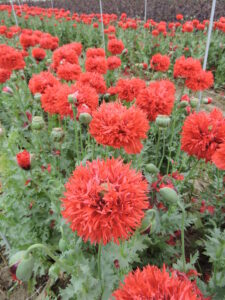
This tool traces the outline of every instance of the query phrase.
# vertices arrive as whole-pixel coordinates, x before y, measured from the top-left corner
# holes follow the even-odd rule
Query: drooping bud
[[[158,115],[156,119],[156,124],[161,128],[165,128],[169,126],[170,122],[170,117],[166,115]]]
[[[151,209],[145,212],[145,216],[142,221],[141,227],[140,228],[140,232],[143,233],[152,227],[153,224],[155,219],[155,211]]]
[[[148,173],[153,174],[158,174],[159,173],[159,169],[152,163],[150,163],[146,165],[145,168]]]
[[[40,130],[44,128],[45,123],[42,117],[40,116],[34,116],[32,119],[32,123],[31,125],[33,130]]]
[[[27,282],[31,278],[33,270],[34,264],[34,260],[32,255],[30,253],[28,257],[26,257],[26,256],[22,258],[21,262],[19,263],[16,271],[16,275],[18,279],[24,282]]]
[[[68,96],[68,102],[72,104],[75,104],[77,101],[78,92],[74,92],[76,93],[70,94]]]
[[[64,134],[63,129],[59,127],[60,128],[53,128],[51,133],[51,137],[54,142],[62,142],[63,138],[64,138]]]
[[[179,201],[179,197],[175,190],[171,188],[165,187],[159,190],[160,195],[162,196],[163,200],[171,202],[177,202]]]

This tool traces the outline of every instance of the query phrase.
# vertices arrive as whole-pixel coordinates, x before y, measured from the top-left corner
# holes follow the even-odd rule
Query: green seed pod
[[[159,190],[160,195],[162,196],[163,200],[171,202],[177,202],[179,201],[179,197],[175,190],[171,188],[165,187]]]
[[[151,228],[153,223],[154,223],[155,217],[155,211],[151,209],[145,212],[145,216],[143,220],[142,221],[141,227],[140,228],[140,232],[142,233]]]
[[[53,128],[51,133],[51,137],[54,142],[62,142],[62,141],[64,137],[64,133],[62,129],[63,128]]]
[[[168,127],[170,123],[170,117],[166,115],[158,115],[156,119],[156,123],[159,127],[164,128]]]
[[[92,119],[92,117],[89,113],[83,112],[85,113],[81,113],[79,116],[79,119],[80,123],[84,124],[86,125],[90,123]]]
[[[29,281],[32,275],[34,264],[34,260],[31,254],[30,256],[29,254],[28,258],[23,258],[19,264],[16,271],[16,275],[18,279],[24,282]]]
[[[39,130],[43,129],[43,128],[45,124],[45,123],[42,117],[40,116],[36,116],[32,118],[32,123],[31,125],[33,130]]]
[[[198,104],[199,101],[198,98],[191,98],[190,103],[190,104],[192,108],[196,108]]]
[[[151,174],[158,174],[159,172],[159,170],[154,164],[150,163],[146,165],[145,168],[146,171]]]
[[[42,95],[40,94],[42,93],[37,93],[34,95],[34,99],[37,101],[40,101]]]
[[[66,242],[62,237],[59,242],[59,249],[62,253],[63,252],[67,249],[67,243]]]

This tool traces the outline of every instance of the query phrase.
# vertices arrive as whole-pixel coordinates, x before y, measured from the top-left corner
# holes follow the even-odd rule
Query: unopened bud
[[[54,142],[62,142],[62,141],[64,137],[64,133],[62,129],[63,128],[58,127],[60,128],[53,128],[51,133],[51,137]]]
[[[84,112],[79,115],[79,119],[80,123],[84,124],[86,125],[90,123],[92,119],[92,116],[88,113]]]
[[[160,195],[162,196],[163,200],[171,202],[177,202],[179,201],[179,197],[175,190],[171,188],[167,187],[164,187],[159,190]]]
[[[158,174],[159,173],[159,169],[152,163],[150,163],[146,165],[145,168],[148,173],[153,174]]]
[[[42,95],[40,94],[42,93],[37,93],[34,95],[34,99],[38,101],[40,101]]]
[[[191,98],[190,103],[190,104],[192,108],[196,108],[199,102],[199,99],[197,98]]]
[[[43,118],[40,116],[34,116],[32,119],[32,129],[35,130],[41,130],[44,126],[45,124]]]

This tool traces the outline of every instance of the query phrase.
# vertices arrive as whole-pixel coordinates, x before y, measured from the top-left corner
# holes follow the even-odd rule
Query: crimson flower
[[[114,102],[116,103],[103,103],[97,111],[93,112],[93,118],[89,126],[90,130],[90,134],[94,137],[97,142],[102,145],[111,146],[115,148],[119,148],[123,147],[126,152],[132,154],[136,153],[140,153],[143,147],[141,139],[147,139],[147,132],[149,129],[149,124],[145,114],[142,110],[134,106],[127,108],[120,103]]]
[[[224,143],[220,145],[218,149],[217,149],[212,157],[212,160],[214,164],[215,164],[218,169],[225,170],[225,141]]]
[[[170,64],[170,58],[166,55],[162,55],[159,53],[154,55],[153,55],[150,61],[151,68],[156,71],[166,72],[169,68]]]
[[[166,267],[164,265],[162,270],[155,266],[147,265],[142,271],[138,268],[135,272],[131,272],[125,277],[123,285],[121,282],[119,289],[112,294],[116,300],[145,299],[155,299],[159,300],[167,299],[182,300],[180,299],[190,300],[205,299],[199,297],[199,292],[194,284],[185,276],[179,276],[175,270],[170,273],[166,271]]]
[[[130,168],[130,165],[123,164],[122,160],[113,158],[105,160],[95,160],[91,162],[87,162],[85,166],[81,165],[76,168],[65,187],[66,189],[62,203],[63,210],[62,215],[70,224],[71,229],[77,232],[78,236],[82,237],[86,243],[87,239],[92,243],[103,243],[104,245],[111,241],[119,243],[119,239],[125,239],[129,238],[137,227],[140,226],[142,218],[144,217],[144,211],[148,206],[147,195],[148,185],[146,181],[142,178],[142,174]]]

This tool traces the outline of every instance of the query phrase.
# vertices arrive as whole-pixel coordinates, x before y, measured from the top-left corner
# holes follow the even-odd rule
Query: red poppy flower
[[[85,66],[86,71],[89,72],[94,72],[102,74],[106,74],[107,72],[107,60],[103,57],[99,56],[94,58],[91,57],[86,59]]]
[[[171,81],[167,80],[161,80],[159,81],[151,82],[148,87],[140,91],[140,92],[137,98],[136,103],[142,110],[146,112],[149,121],[154,121],[158,115],[170,115],[172,111],[174,103],[175,97],[175,87],[173,83]]]
[[[32,94],[41,93],[41,94],[44,93],[46,88],[48,87],[52,87],[55,85],[59,84],[59,81],[49,72],[45,71],[38,74],[34,74],[31,78],[29,82],[29,88]]]
[[[103,48],[89,48],[88,50],[87,48],[86,54],[86,58],[92,58],[101,57],[105,58],[105,52]]]
[[[225,141],[224,143],[220,145],[218,149],[217,149],[212,157],[212,160],[214,164],[215,164],[218,169],[225,170]]]
[[[145,81],[138,78],[133,78],[131,79],[119,79],[114,89],[115,89],[115,93],[118,94],[119,98],[128,102],[134,101],[133,100],[137,97],[141,90],[145,88],[146,86],[146,85]]]
[[[108,44],[108,51],[112,53],[113,55],[120,54],[121,54],[124,49],[124,45],[122,41],[122,40],[113,39],[109,41]]]
[[[93,88],[95,89],[98,94],[105,94],[106,90],[106,84],[103,75],[98,73],[90,72],[85,72],[87,73],[83,73],[80,75],[78,83],[82,83],[84,85],[88,85]]]
[[[28,151],[24,150],[23,151],[17,154],[16,156],[18,165],[23,169],[25,170],[29,170],[30,169],[31,161],[30,153]]]
[[[107,65],[109,70],[113,70],[119,68],[121,65],[121,61],[119,57],[115,56],[111,56],[109,57],[108,57],[107,61]]]
[[[91,162],[87,162],[85,166],[81,165],[76,168],[65,187],[66,191],[62,200],[62,205],[64,209],[62,212],[63,217],[71,224],[70,226],[73,231],[77,231],[77,234],[83,238],[85,242],[89,239],[91,243],[103,243],[104,245],[111,241],[119,244],[119,239],[128,239],[134,231],[141,223],[141,221],[144,216],[144,211],[148,206],[147,197],[148,185],[146,181],[142,179],[142,174],[130,168],[130,165],[126,165],[119,159],[112,158],[105,161],[97,160]]]
[[[79,65],[77,64],[72,64],[68,62],[64,62],[62,65],[61,63],[57,69],[57,76],[61,79],[65,79],[63,80],[69,81],[78,80],[80,76],[81,72],[81,69]]]
[[[68,44],[56,49],[53,53],[53,57],[52,55],[53,62],[52,66],[54,70],[57,70],[60,64],[67,62],[68,62],[72,64],[79,64],[79,58],[78,60],[77,50],[73,48],[70,44]]]
[[[37,61],[41,61],[46,57],[46,53],[44,49],[40,48],[33,48],[32,51],[32,55]]]
[[[183,20],[183,15],[182,14],[178,14],[177,13],[176,18],[178,21]]]
[[[9,46],[2,44],[4,45],[0,45],[0,68],[7,69],[11,71],[13,70],[17,70],[22,69],[25,67],[25,63],[23,58],[22,53]]]
[[[195,112],[188,116],[185,121],[182,129],[181,138],[181,149],[189,154],[189,155],[197,157],[199,159],[203,158],[207,161],[211,161],[212,157],[221,144],[225,142],[225,121],[222,113],[219,109],[214,109],[211,113],[201,112],[197,113]]]
[[[10,80],[11,75],[11,71],[7,69],[4,69],[0,68],[0,83],[5,83],[9,78]]]
[[[166,55],[162,55],[159,53],[154,55],[153,55],[150,61],[151,67],[153,70],[158,71],[165,72],[169,69],[170,63],[170,58]]]
[[[192,77],[194,73],[197,73],[201,71],[202,69],[200,61],[191,57],[187,58],[187,59],[183,56],[182,56],[175,61],[174,68],[174,78],[181,77],[181,78],[185,78]]]
[[[99,103],[99,100],[98,95],[95,89],[89,85],[83,83],[78,81],[76,84],[71,86],[72,93],[75,93],[76,95],[77,102],[75,104],[77,107],[82,105],[83,104],[87,105],[91,111],[97,110],[96,109]]]
[[[134,106],[127,108],[120,103],[103,103],[97,111],[93,112],[93,118],[90,124],[90,133],[96,140],[100,144],[114,147],[115,148],[119,148],[123,147],[127,153],[140,153],[143,147],[141,143],[141,139],[145,139],[147,136],[147,132],[149,129],[149,125],[148,121],[144,112],[138,108]]]
[[[214,81],[213,75],[211,71],[207,71],[201,70],[200,71],[193,74],[189,77],[186,79],[185,84],[188,88],[194,91],[201,91],[205,90],[209,88],[213,85]]]
[[[163,266],[162,272],[158,267],[154,266],[147,265],[142,271],[138,268],[135,272],[131,272],[125,277],[123,285],[121,282],[119,289],[112,294],[116,300],[141,299],[176,299],[195,300],[200,299],[196,292],[196,288],[190,280],[185,276],[178,276],[176,271],[172,271],[171,274],[167,272],[165,266]]]

